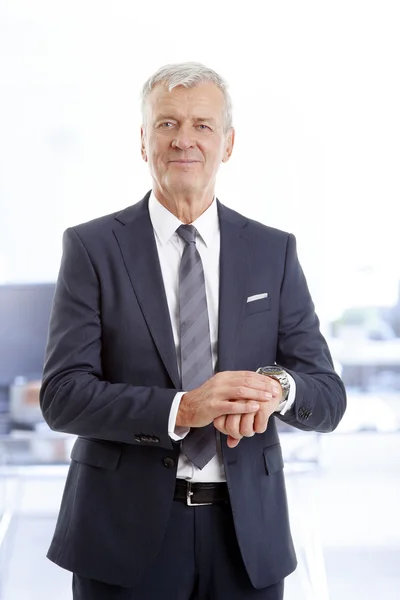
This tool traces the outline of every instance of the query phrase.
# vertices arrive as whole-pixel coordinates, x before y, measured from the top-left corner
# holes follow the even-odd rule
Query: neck
[[[158,201],[168,210],[178,218],[183,224],[190,224],[196,220],[201,214],[207,210],[212,203],[214,197],[214,193],[207,190],[204,194],[188,195],[184,193],[173,194],[164,194],[158,189],[153,189],[153,192]]]

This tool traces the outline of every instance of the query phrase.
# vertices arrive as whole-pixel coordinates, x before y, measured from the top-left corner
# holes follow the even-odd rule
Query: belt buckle
[[[194,492],[191,490],[192,486],[192,482],[188,481],[187,484],[187,489],[186,500],[187,506],[201,506],[210,505],[213,503],[192,503],[191,498]]]

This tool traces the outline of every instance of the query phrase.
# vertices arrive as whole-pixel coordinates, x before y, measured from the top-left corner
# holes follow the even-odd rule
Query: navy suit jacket
[[[173,336],[154,235],[148,214],[148,193],[142,201],[122,211],[66,230],[63,253],[53,306],[41,393],[41,405],[44,417],[52,429],[77,435],[55,532],[48,555],[52,562],[87,577],[126,587],[133,586],[161,546],[173,501],[179,448],[168,436],[168,421],[171,404],[180,385]],[[220,263],[220,292],[217,370],[253,370],[276,362],[290,372],[296,383],[296,400],[291,410],[280,419],[300,429],[330,432],[337,426],[345,410],[346,400],[343,384],[334,369],[296,253],[294,236],[240,216],[218,202],[221,240]],[[272,585],[294,570],[296,562],[289,526],[281,449],[274,416],[265,433],[242,439],[236,449],[227,448],[226,436],[222,435],[223,458],[238,542],[249,577],[256,588]],[[247,297],[267,292],[269,297],[247,304]]]

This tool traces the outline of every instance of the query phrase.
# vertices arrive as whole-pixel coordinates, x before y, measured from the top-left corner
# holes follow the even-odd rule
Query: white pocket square
[[[256,294],[258,295],[249,296],[247,299],[247,303],[262,299],[266,298],[270,295],[267,293]]]

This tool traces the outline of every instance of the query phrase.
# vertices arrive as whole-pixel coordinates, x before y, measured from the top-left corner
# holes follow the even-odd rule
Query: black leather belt
[[[201,482],[195,483],[181,479],[177,479],[175,489],[174,500],[185,502],[189,506],[208,505],[221,502],[228,502],[229,498],[227,485],[225,482],[217,483],[205,483]]]

